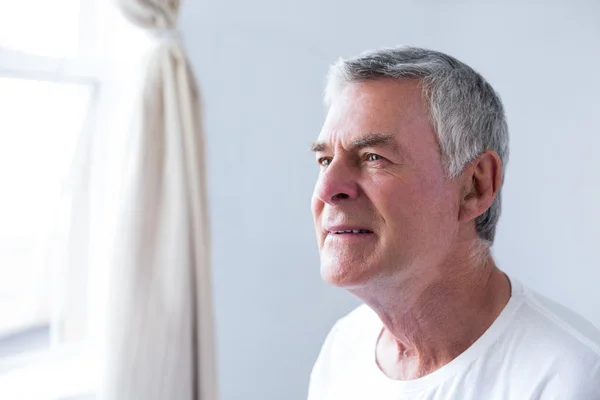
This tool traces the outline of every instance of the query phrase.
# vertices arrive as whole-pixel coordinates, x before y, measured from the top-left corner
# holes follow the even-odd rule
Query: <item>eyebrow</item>
[[[384,146],[389,146],[395,144],[394,135],[389,133],[371,133],[366,135],[361,138],[354,141],[350,146],[352,150],[358,150],[371,147]],[[327,150],[329,146],[326,142],[320,141],[316,141],[311,145],[310,150],[314,152],[323,152]]]

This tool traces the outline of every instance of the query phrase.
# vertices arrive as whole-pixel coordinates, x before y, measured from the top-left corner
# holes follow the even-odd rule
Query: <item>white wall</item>
[[[480,71],[500,93],[506,106],[511,132],[511,157],[504,194],[504,211],[494,252],[501,267],[530,286],[576,310],[600,326],[600,262],[597,254],[600,236],[600,2],[564,0],[555,2],[463,1],[398,1],[386,0],[359,1],[307,0],[294,2],[274,0],[235,0],[201,1],[187,0],[184,5],[183,34],[204,93],[208,136],[209,186],[212,213],[219,367],[223,400],[293,400],[305,398],[309,371],[326,332],[334,320],[356,304],[347,294],[321,284],[309,206],[310,194],[318,170],[306,147],[317,135],[324,116],[321,106],[322,85],[327,66],[339,56],[349,56],[369,48],[407,44],[434,48],[458,57]]]

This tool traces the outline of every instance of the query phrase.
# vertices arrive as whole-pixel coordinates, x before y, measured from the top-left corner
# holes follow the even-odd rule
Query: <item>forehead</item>
[[[347,84],[334,99],[328,112],[327,117],[317,141],[330,145],[346,147],[351,143],[365,135],[384,132],[391,134],[396,142],[403,147],[409,147],[416,144],[427,145],[434,144],[437,148],[437,142],[430,125],[425,101],[420,83],[416,80],[399,81],[388,79],[381,79]]]

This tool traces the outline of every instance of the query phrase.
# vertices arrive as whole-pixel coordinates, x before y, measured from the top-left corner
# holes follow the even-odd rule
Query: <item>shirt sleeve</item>
[[[585,362],[589,360],[580,360],[580,363],[569,363],[561,372],[554,376],[549,378],[544,386],[543,391],[539,397],[540,400],[600,400],[600,360],[593,363]]]
[[[324,400],[329,379],[328,378],[332,367],[331,364],[333,359],[332,355],[336,336],[340,321],[338,321],[332,328],[328,334],[322,346],[311,373],[310,378],[308,394],[308,400]]]

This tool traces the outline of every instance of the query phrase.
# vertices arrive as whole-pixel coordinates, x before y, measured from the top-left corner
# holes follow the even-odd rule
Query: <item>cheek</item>
[[[375,176],[371,177],[368,182],[368,186],[365,191],[369,194],[371,201],[384,217],[388,214],[394,215],[402,212],[411,213],[411,209],[417,209],[421,203],[420,199],[425,197],[424,187],[416,180],[407,179],[406,177],[391,176],[387,175]]]
[[[314,194],[311,200],[311,209],[315,226],[316,227],[320,225],[320,217],[323,210],[324,205],[322,201],[315,195]]]
[[[320,249],[324,245],[325,237],[326,236],[323,231],[322,228],[321,216],[323,211],[324,205],[322,201],[317,197],[313,196],[311,203],[311,207],[314,227],[316,235],[317,243]]]
[[[421,185],[418,194],[418,198],[414,201],[418,202],[417,208],[415,212],[419,217],[420,221],[416,221],[422,224],[421,230],[428,235],[427,240],[440,241],[444,241],[454,231],[458,215],[455,205],[454,193],[449,183],[444,181],[439,182],[431,182],[427,185]]]
[[[433,181],[420,178],[396,177],[376,177],[370,181],[371,191],[371,201],[387,223],[385,224],[418,225],[439,219],[442,215],[447,216],[450,212],[452,203],[447,185],[439,181]]]

